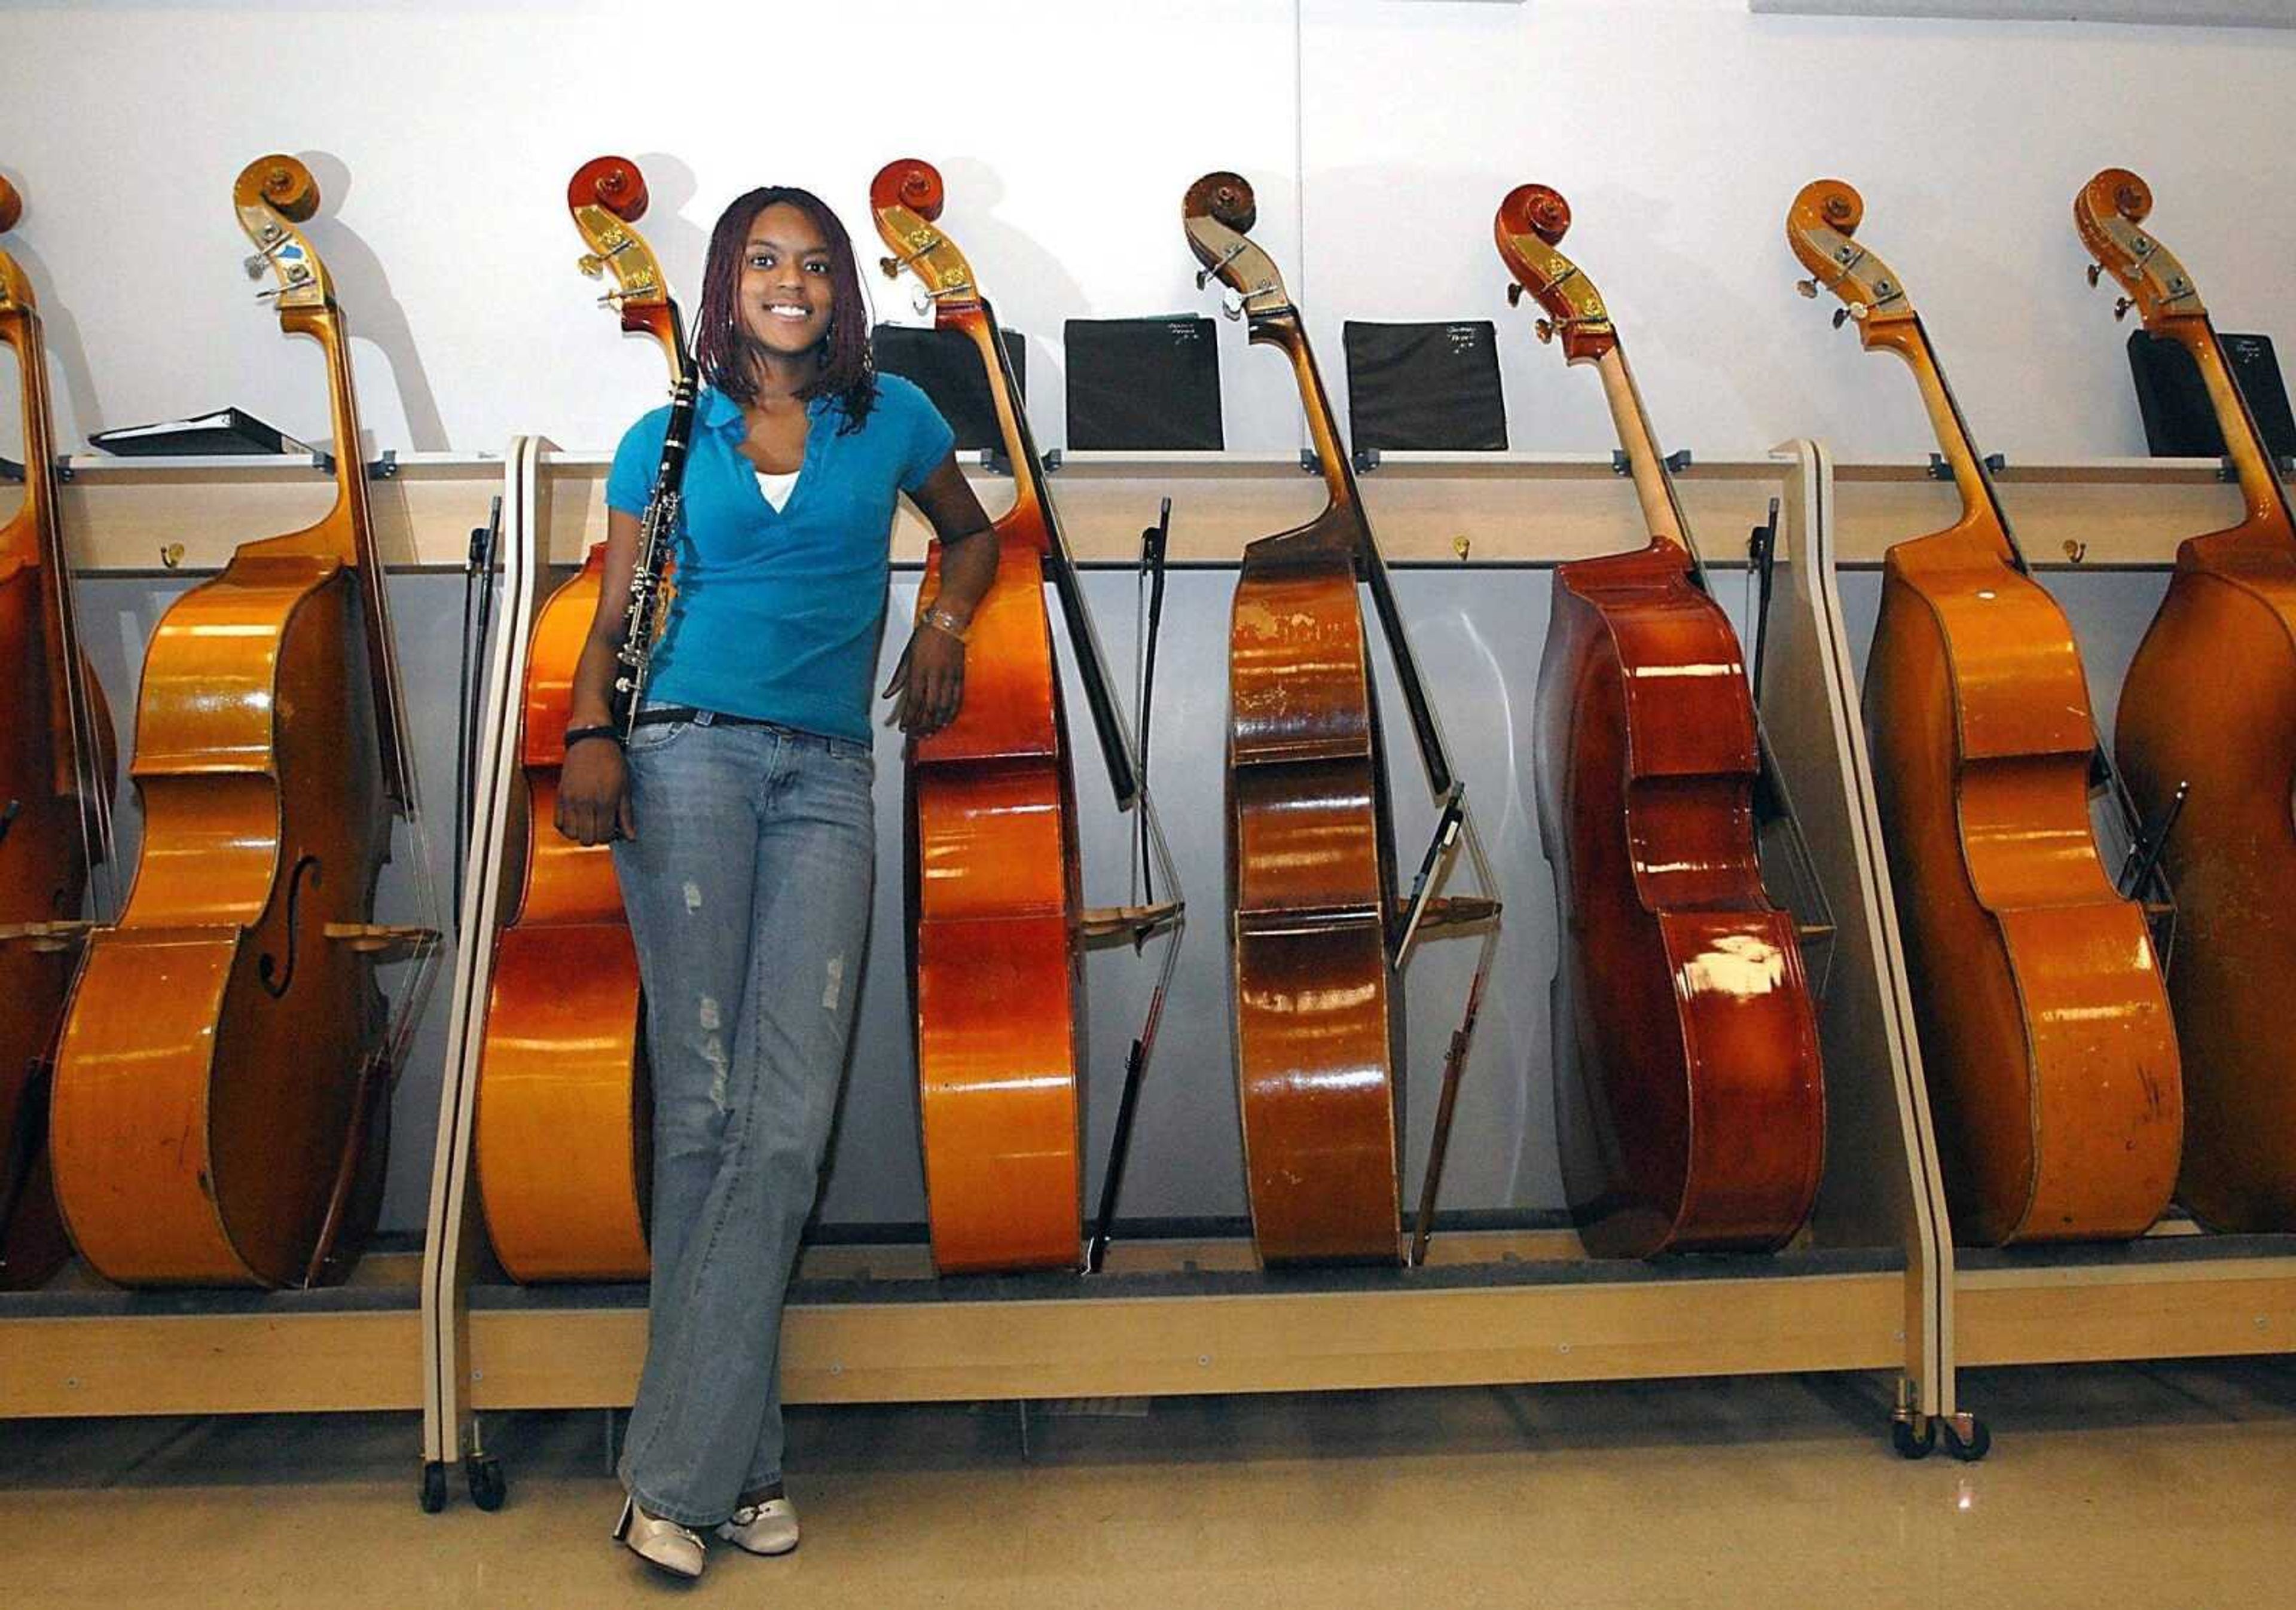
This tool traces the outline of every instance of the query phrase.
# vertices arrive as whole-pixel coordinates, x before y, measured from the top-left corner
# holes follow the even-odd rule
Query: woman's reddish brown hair
[[[711,237],[704,276],[694,356],[707,382],[739,404],[753,403],[758,387],[750,357],[756,345],[740,322],[736,303],[742,260],[755,218],[767,208],[783,203],[804,212],[820,231],[830,254],[832,301],[827,331],[819,348],[820,374],[797,394],[802,399],[834,396],[847,414],[840,433],[860,429],[875,401],[877,387],[870,339],[870,319],[849,236],[833,211],[814,193],[798,187],[762,185],[736,199],[721,215]]]

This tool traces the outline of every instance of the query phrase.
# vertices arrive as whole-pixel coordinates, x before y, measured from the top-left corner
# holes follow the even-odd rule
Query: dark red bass
[[[1537,696],[1536,780],[1542,843],[1553,868],[1563,944],[1553,996],[1557,1129],[1566,1193],[1585,1241],[1599,1256],[1780,1246],[1799,1230],[1814,1201],[1823,1160],[1824,1105],[1816,1021],[1794,919],[1766,897],[1756,843],[1755,792],[1764,763],[1740,643],[1726,616],[1702,585],[1681,510],[1603,300],[1587,276],[1555,249],[1571,221],[1564,199],[1545,185],[1521,185],[1506,196],[1495,220],[1497,249],[1516,279],[1548,312],[1540,333],[1561,340],[1567,361],[1597,367],[1652,538],[1642,549],[1558,566]]]

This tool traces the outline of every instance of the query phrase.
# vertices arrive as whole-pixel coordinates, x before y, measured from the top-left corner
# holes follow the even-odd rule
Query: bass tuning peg
[[[898,278],[903,266],[902,260],[895,257],[886,256],[880,257],[879,264],[883,275],[890,280]]]
[[[594,279],[601,277],[605,266],[605,258],[595,254],[586,253],[578,257],[577,266],[578,271],[586,276]]]
[[[1795,289],[1804,298],[1816,299],[1820,289],[1815,278],[1806,278],[1795,281]]]
[[[255,293],[258,301],[268,301],[277,298],[290,290],[300,289],[310,278],[310,270],[305,263],[297,262],[288,265],[285,276],[289,283],[283,287],[267,287]],[[261,270],[259,266],[266,259],[259,256],[247,265],[250,278],[258,277]]]
[[[1542,317],[1534,323],[1534,332],[1542,344],[1552,343],[1555,331],[1555,325],[1550,321]]]
[[[2103,271],[2100,264],[2092,262],[2086,267],[2086,276],[2089,287],[2095,288],[2099,284]]]
[[[2135,305],[2134,299],[2128,297],[2123,296],[2116,298],[2113,313],[2116,322],[2121,321]]]
[[[1510,307],[1519,306],[1525,290],[1520,282],[1510,282],[1505,288],[1505,298]]]
[[[289,243],[289,236],[275,223],[266,223],[259,231],[259,250],[243,259],[242,266],[249,279],[260,279],[282,249]]]
[[[1231,288],[1226,288],[1223,294],[1222,304],[1223,316],[1232,322],[1242,318],[1244,310],[1245,299],[1242,293]]]
[[[1242,254],[1249,243],[1240,241],[1234,245],[1224,249],[1216,262],[1200,268],[1194,275],[1195,287],[1200,290],[1205,289],[1215,275]]]

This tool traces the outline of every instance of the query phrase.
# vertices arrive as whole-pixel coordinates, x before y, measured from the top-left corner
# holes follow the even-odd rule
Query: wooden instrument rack
[[[791,1402],[1121,1395],[1599,1379],[1774,1371],[1890,1370],[1900,1379],[1901,1435],[1920,1446],[1931,1424],[1957,1414],[1956,1367],[2296,1350],[2296,1237],[2206,1238],[2173,1221],[2131,1246],[1956,1254],[1944,1234],[1922,1094],[1887,1052],[1889,993],[1867,967],[1866,1005],[1829,1014],[1825,1047],[1832,1126],[1827,1178],[1808,1239],[1777,1256],[1595,1263],[1566,1229],[1480,1229],[1439,1235],[1427,1268],[1262,1275],[1237,1238],[1119,1241],[1104,1275],[931,1280],[922,1246],[826,1245],[808,1249],[790,1310],[785,1374]],[[43,1292],[0,1295],[0,1417],[429,1409],[428,1462],[480,1458],[475,1415],[489,1409],[627,1404],[644,1340],[641,1287],[519,1288],[489,1283],[477,1254],[425,1295],[419,1252],[373,1251],[343,1288],[289,1294],[114,1293],[72,1269]],[[1870,569],[1888,543],[1951,517],[1951,490],[1917,464],[1834,466],[1800,444],[1777,456],[1693,461],[1679,478],[1693,524],[1710,534],[1743,533],[1775,495],[1786,503],[1761,710],[1816,859],[1841,855],[1859,820],[1857,695],[1822,642],[1826,617],[1792,565],[1827,514],[1840,565]],[[1361,481],[1395,566],[1537,567],[1616,547],[1634,503],[1606,456],[1387,454]],[[304,459],[146,460],[71,458],[62,515],[86,574],[209,572],[242,534],[323,512],[328,484]],[[1055,486],[1080,561],[1130,564],[1144,511],[1174,495],[1173,561],[1231,568],[1235,534],[1305,517],[1319,493],[1294,454],[1075,454],[1062,460]],[[2233,495],[2212,461],[2108,460],[2008,467],[1999,479],[2040,569],[2165,572],[2178,537],[2223,523]],[[393,569],[458,570],[505,472],[502,456],[406,454],[373,489],[379,545]],[[605,455],[543,453],[537,461],[550,562],[573,565],[603,526]],[[468,1128],[442,1124],[433,1234],[482,1249],[467,1193]],[[898,565],[921,560],[924,529],[905,513],[894,535]],[[1881,920],[1829,879],[1837,928]],[[1743,554],[1712,552],[1708,560],[1726,572]],[[1956,1452],[1982,1434],[1964,1419]],[[425,1370],[426,1344],[450,1367]]]

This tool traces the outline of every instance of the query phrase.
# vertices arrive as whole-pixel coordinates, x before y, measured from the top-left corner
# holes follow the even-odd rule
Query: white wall
[[[990,0],[960,8],[874,3],[784,13],[718,1],[660,8],[497,4],[15,3],[0,48],[0,167],[27,192],[27,217],[10,239],[49,308],[62,438],[238,402],[299,435],[325,434],[315,366],[250,300],[228,187],[243,162],[273,148],[305,154],[327,194],[311,238],[334,271],[356,332],[366,426],[379,446],[495,450],[513,429],[545,429],[568,447],[603,447],[660,390],[657,358],[590,306],[562,198],[573,167],[603,150],[639,158],[656,196],[645,230],[690,296],[715,210],[740,189],[771,177],[820,189],[876,257],[865,186],[885,158],[924,154],[949,176],[949,226],[1030,350],[1043,438],[1060,442],[1058,329],[1065,317],[1209,308],[1178,228],[1179,194],[1205,168],[1234,166],[1259,187],[1267,244],[1308,308],[1338,387],[1338,324],[1343,317],[1497,317],[1517,447],[1602,449],[1611,439],[1591,376],[1568,376],[1505,304],[1488,218],[1507,187],[1537,177],[1563,190],[1578,218],[1569,247],[1611,298],[1664,437],[1716,456],[1816,432],[1851,457],[1917,454],[1929,444],[1910,390],[1792,292],[1782,212],[1804,179],[1833,172],[1866,191],[1871,241],[1913,287],[1986,445],[2027,458],[2142,451],[2117,327],[2082,282],[2070,199],[2097,166],[2133,165],[2155,184],[2161,233],[2185,257],[2226,328],[2273,330],[2296,250],[2296,37],[2260,31],[1751,18],[1741,0],[1538,1],[1521,6],[1396,0]],[[1225,328],[1233,446],[1287,447],[1300,436],[1283,367]],[[889,314],[906,299],[872,274]]]
[[[1748,16],[1739,0],[1650,0],[1626,5],[1538,0],[1522,7],[1308,0],[1304,86],[1308,257],[1321,322],[1384,305],[1400,318],[1467,313],[1501,320],[1517,446],[1607,448],[1611,429],[1590,374],[1559,390],[1560,356],[1535,347],[1523,310],[1508,315],[1488,232],[1496,200],[1517,182],[1553,184],[1573,205],[1570,252],[1607,293],[1663,439],[1719,456],[1811,433],[1851,458],[1926,454],[1931,438],[1907,380],[1827,323],[1834,301],[1806,302],[1792,290],[1800,272],[1783,241],[1784,213],[1801,183],[1828,174],[1857,184],[1868,203],[1861,239],[1893,264],[1924,311],[1972,425],[1988,448],[2030,459],[2144,451],[2110,294],[2087,290],[2070,209],[2075,192],[2101,166],[2132,166],[2154,185],[2160,233],[2193,270],[2222,328],[2271,331],[2285,303],[2296,226],[2287,181],[2296,168],[2296,38],[2277,33],[2059,25],[1828,20]]]
[[[243,162],[273,148],[310,153],[329,200],[311,229],[357,327],[366,422],[381,445],[494,450],[516,429],[600,448],[660,390],[659,359],[592,307],[562,199],[571,169],[603,149],[640,158],[656,194],[647,233],[688,287],[718,205],[768,176],[815,185],[864,230],[867,179],[890,155],[928,155],[949,177],[950,227],[1031,349],[1043,434],[1059,440],[1058,325],[1066,316],[1204,308],[1177,222],[1184,185],[1210,167],[1244,170],[1262,197],[1260,238],[1287,270],[1336,372],[1341,318],[1498,318],[1517,446],[1601,450],[1611,443],[1595,383],[1534,345],[1488,239],[1496,199],[1524,178],[1562,188],[1579,219],[1569,246],[1609,294],[1667,439],[1723,456],[1815,430],[1857,457],[1927,451],[1911,388],[1793,293],[1782,211],[1805,178],[1833,171],[1865,187],[1874,241],[1914,286],[1987,445],[2026,458],[2141,450],[2116,327],[2081,279],[2070,198],[2097,165],[2136,165],[2161,194],[2161,225],[2230,328],[2271,328],[2292,249],[2290,39],[2153,30],[1758,20],[1727,0],[1617,7],[1363,0],[973,5],[960,34],[932,36],[922,7],[803,14],[784,69],[768,24],[714,4],[670,41],[627,8],[190,5],[82,4],[14,8],[0,28],[0,165],[28,193],[17,249],[48,306],[66,446],[89,430],[237,402],[315,439],[325,430],[316,367],[251,300],[227,192]],[[1469,1072],[1446,1205],[1557,1205],[1544,1065],[1554,912],[1525,793],[1528,700],[1546,609],[1543,576],[1404,571],[1397,580],[1510,905],[1498,977]],[[1128,1215],[1241,1212],[1218,918],[1193,926],[1127,1189]],[[890,848],[826,1215],[840,1222],[922,1216]],[[1217,797],[1226,576],[1176,577],[1157,715],[1160,789],[1201,911],[1218,891]],[[397,577],[433,810],[450,779],[452,577]],[[2102,714],[2161,583],[2120,574],[2053,579],[2083,628]],[[1423,1153],[1438,1062],[1472,947],[1447,945],[1413,965],[1412,1180]],[[1286,368],[1224,324],[1234,446],[1285,447],[1300,438]],[[82,602],[123,721],[144,636],[178,583],[113,576]],[[1146,975],[1126,958],[1095,962],[1094,1165],[1103,1148]],[[423,1202],[441,1034],[419,1041],[401,1085],[389,1224],[412,1226]],[[1124,834],[1086,758],[1079,766],[1093,897],[1119,898]],[[1095,575],[1104,642],[1128,666],[1129,578]],[[1406,861],[1426,830],[1418,779],[1397,756]],[[686,88],[693,61],[745,64],[732,87]],[[880,757],[882,843],[898,842],[891,750]]]

